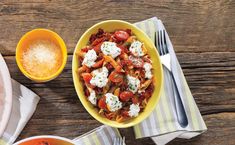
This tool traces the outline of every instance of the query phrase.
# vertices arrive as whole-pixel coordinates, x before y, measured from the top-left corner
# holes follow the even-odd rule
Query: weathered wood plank
[[[14,55],[16,45],[21,36],[28,31],[37,28],[47,28],[55,31],[64,38],[68,48],[68,52],[71,54],[78,40],[87,28],[100,21],[110,19],[121,19],[131,22],[135,22],[156,16],[163,20],[177,52],[194,52],[235,51],[235,30],[235,20],[234,16],[235,10],[235,1],[229,0],[212,1],[206,0],[196,1],[186,1],[182,0],[178,1],[157,1],[152,0],[126,1],[124,0],[120,1],[112,0],[100,1],[92,0],[88,1],[84,0],[74,1],[54,1],[41,0],[37,1],[0,1],[0,52],[5,55]]]
[[[202,117],[204,118],[208,128],[208,131],[200,136],[194,138],[190,140],[176,139],[178,140],[171,142],[173,143],[169,143],[169,145],[183,145],[181,144],[188,145],[233,145],[235,144],[235,140],[234,136],[235,132],[235,123],[234,125],[235,119],[235,113],[221,113],[217,114],[213,114],[204,116]]]
[[[177,53],[177,54],[185,75],[194,97],[199,106],[199,108],[203,114],[213,113],[227,111],[235,111],[235,88],[234,90],[235,82],[235,53],[234,52],[230,53],[200,53],[202,54],[194,53]],[[40,84],[35,82],[31,81],[21,74],[16,64],[13,56],[7,56],[5,58],[11,73],[12,77],[21,83],[34,90],[34,88],[39,95],[44,96],[44,94],[40,94],[45,87],[45,92],[49,88],[53,90],[57,88],[67,88],[72,91],[71,96],[77,97],[74,89],[71,70],[71,62],[72,56],[69,56],[68,62],[63,73],[59,77],[54,80],[47,83]],[[53,92],[46,92],[49,95],[54,95]],[[68,94],[64,94],[60,100],[63,100],[66,95]]]
[[[80,37],[85,30],[97,22],[108,19],[120,19],[128,21],[132,23],[152,17],[157,16],[162,19],[165,25],[173,43],[190,88],[209,129],[208,132],[191,140],[177,140],[170,143],[175,145],[188,144],[198,144],[202,145],[211,144],[219,145],[226,144],[230,145],[235,144],[235,128],[234,124],[235,120],[235,49],[235,1],[229,0],[211,1],[207,0],[195,1],[169,1],[142,0],[136,1],[132,0],[126,1],[111,0],[99,1],[92,0],[88,1],[84,0],[74,1],[68,0],[64,1],[50,0],[30,0],[12,1],[6,0],[0,2],[0,52],[4,55],[13,78],[31,89],[41,96],[41,100],[33,117],[26,126],[18,140],[27,137],[35,135],[48,134],[64,136],[69,138],[73,138],[101,125],[88,114],[77,98],[73,85],[71,70],[71,55],[64,71],[59,77],[50,82],[41,84],[35,83],[23,76],[16,65],[14,58],[15,48],[21,36],[28,31],[38,27],[51,29],[59,33],[65,41],[67,45],[69,54],[73,54],[72,53],[77,42]],[[155,144],[149,138],[145,139],[135,140],[132,128],[120,130],[127,139],[127,144],[142,145],[140,144],[151,145]]]
[[[41,135],[46,134],[63,136],[71,139],[78,136],[83,134],[101,125],[96,120],[92,120],[89,115],[85,112],[77,114],[73,111],[65,113],[62,108],[54,104],[50,105],[55,108],[59,110],[59,111],[52,110],[48,109],[48,106],[41,103],[41,105],[39,104],[38,108],[33,117],[26,126],[18,139],[19,140],[30,136],[37,135]],[[221,113],[217,114],[212,114],[203,116],[208,127],[208,131],[205,133],[197,137],[190,140],[181,139],[177,139],[168,144],[177,145],[183,145],[181,144],[190,145],[205,145],[209,144],[220,145],[233,145],[235,142],[234,133],[235,135],[235,128],[234,124],[235,118],[235,113]],[[126,143],[129,145],[154,145],[153,141],[149,138],[140,139],[136,140],[134,134],[132,127],[127,129],[121,129],[121,134],[126,137]],[[50,115],[44,111],[50,111],[51,115]],[[67,104],[62,107],[66,109]],[[46,100],[41,100],[42,103]]]

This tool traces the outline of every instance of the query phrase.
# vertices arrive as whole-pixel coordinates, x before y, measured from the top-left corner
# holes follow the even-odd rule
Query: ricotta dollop
[[[129,75],[127,75],[128,87],[128,89],[134,93],[136,93],[138,89],[140,86],[140,80],[137,78],[133,77]]]
[[[92,79],[90,81],[91,84],[100,88],[104,87],[107,83],[108,81],[108,69],[106,67],[102,67],[102,68],[94,70],[93,72],[92,70],[92,75],[93,75]]]
[[[122,109],[122,102],[120,102],[118,96],[116,96],[111,93],[107,93],[105,94],[106,98],[106,103],[108,107],[108,109],[112,112],[114,112],[120,109],[121,107]]]
[[[85,65],[90,68],[91,66],[95,64],[95,60],[97,59],[97,55],[95,51],[93,50],[94,49],[90,50],[85,54],[84,59],[82,63],[84,65]]]
[[[129,49],[134,56],[136,56],[140,57],[144,55],[144,52],[142,50],[142,46],[143,44],[139,41],[136,41],[132,42],[132,43]]]
[[[152,78],[152,71],[151,73],[152,65],[149,63],[145,63],[143,67],[144,67],[145,73],[145,78],[150,79]]]
[[[102,53],[106,55],[110,55],[112,58],[116,58],[117,56],[121,54],[121,49],[118,47],[117,47],[115,42],[103,42],[102,46],[101,44],[101,49]]]
[[[128,113],[130,117],[135,117],[139,115],[139,113],[140,109],[139,104],[131,104],[129,109]]]

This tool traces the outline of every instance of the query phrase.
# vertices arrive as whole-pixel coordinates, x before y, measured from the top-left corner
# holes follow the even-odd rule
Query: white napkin
[[[0,145],[9,144],[13,144],[13,143],[19,135],[35,111],[37,105],[40,99],[40,97],[38,96],[33,92],[24,86],[12,79],[13,97],[13,102],[11,114],[8,124],[1,138],[0,139]]]

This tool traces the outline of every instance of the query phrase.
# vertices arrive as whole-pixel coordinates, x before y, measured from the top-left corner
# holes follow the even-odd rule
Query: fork
[[[173,81],[173,93],[175,105],[176,114],[178,122],[179,123],[181,127],[185,128],[188,124],[188,120],[186,114],[181,98],[178,88],[176,84],[175,78],[173,74],[172,75],[171,62],[171,58],[169,53],[169,49],[166,42],[166,33],[164,29],[157,31],[157,47],[160,55],[160,59],[163,65],[170,74]]]
[[[123,137],[123,139],[120,137],[116,137],[115,139],[114,137],[113,144],[114,145],[125,145],[125,137]]]

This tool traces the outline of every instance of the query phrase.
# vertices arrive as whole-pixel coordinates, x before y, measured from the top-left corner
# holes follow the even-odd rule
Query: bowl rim
[[[34,29],[25,33],[20,39],[17,45],[16,49],[16,53],[15,57],[17,65],[21,72],[28,78],[34,81],[39,82],[46,82],[52,80],[58,76],[63,70],[67,62],[67,48],[64,41],[61,37],[60,35],[53,31],[48,29],[42,28],[37,28],[35,29]],[[36,77],[30,74],[26,71],[22,65],[22,64],[19,59],[20,55],[21,55],[19,51],[20,51],[20,44],[22,44],[23,43],[25,38],[30,36],[33,33],[38,31],[43,31],[49,33],[51,33],[55,39],[62,43],[58,46],[60,46],[61,51],[65,51],[63,52],[62,53],[63,59],[62,63],[58,70],[53,74],[49,76],[45,77]]]
[[[35,136],[26,138],[19,141],[13,144],[14,145],[18,145],[25,142],[36,139],[40,139],[44,138],[49,139],[55,139],[62,140],[68,142],[72,144],[76,144],[73,142],[73,140],[68,139],[64,137],[57,136],[51,135],[38,135],[40,136]]]
[[[2,76],[1,75],[4,87],[5,97],[5,104],[3,105],[4,107],[2,115],[3,119],[2,117],[0,131],[0,135],[1,137],[4,132],[4,131],[6,128],[11,115],[12,108],[13,102],[12,84],[10,73],[7,65],[3,57],[0,52],[0,74],[4,75],[4,77]],[[7,107],[6,105],[7,103]]]
[[[84,107],[89,114],[98,121],[102,123],[103,124],[108,125],[112,127],[121,128],[126,128],[131,127],[139,123],[148,117],[152,112],[156,106],[156,105],[159,101],[163,86],[163,78],[164,80],[162,65],[159,66],[161,74],[160,87],[160,89],[157,95],[155,96],[158,96],[157,100],[154,106],[150,106],[149,108],[150,111],[143,116],[142,119],[140,119],[136,121],[133,123],[132,122],[125,124],[121,124],[117,125],[117,124],[108,123],[102,119],[101,119],[97,117],[92,112],[92,108],[89,108],[91,107],[85,105],[80,99],[80,97],[78,93],[79,91],[78,87],[74,80],[77,74],[76,70],[74,67],[74,60],[76,56],[76,53],[78,46],[87,34],[88,33],[93,29],[96,27],[105,23],[109,23],[113,22],[122,23],[129,25],[134,28],[141,32],[148,41],[151,42],[155,49],[154,50],[160,60],[160,57],[155,46],[152,41],[147,35],[144,31],[132,24],[128,22],[121,20],[105,20],[95,24],[85,31],[81,37],[80,38],[76,45],[73,53],[72,64],[72,69],[73,81],[77,95],[77,96]]]

